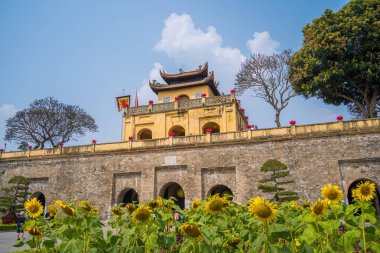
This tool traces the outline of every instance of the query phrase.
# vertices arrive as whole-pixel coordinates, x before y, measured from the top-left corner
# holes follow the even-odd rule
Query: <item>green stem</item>
[[[364,208],[362,202],[361,205],[361,226],[363,241],[363,245],[364,247],[363,252],[366,253],[367,251],[366,243],[365,230],[365,221],[363,215],[364,217]]]
[[[321,237],[319,240],[319,245],[321,249],[321,253],[325,252],[324,251],[323,247],[323,243],[322,236]],[[318,234],[321,234],[319,230],[319,226],[318,221],[316,221],[316,225]]]

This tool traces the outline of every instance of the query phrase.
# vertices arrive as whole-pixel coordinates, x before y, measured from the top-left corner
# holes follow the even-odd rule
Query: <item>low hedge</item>
[[[18,225],[14,224],[4,224],[0,223],[0,231],[16,231],[16,226]]]

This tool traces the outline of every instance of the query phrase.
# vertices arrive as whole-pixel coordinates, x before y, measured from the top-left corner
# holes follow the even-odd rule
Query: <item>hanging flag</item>
[[[137,91],[136,89],[135,102],[135,107],[138,107],[138,100]]]
[[[116,101],[118,110],[119,112],[124,108],[128,107],[130,104],[130,97],[129,95],[127,96],[116,97]]]

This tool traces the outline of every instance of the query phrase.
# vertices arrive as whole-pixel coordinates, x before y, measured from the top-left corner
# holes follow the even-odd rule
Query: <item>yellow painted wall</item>
[[[213,92],[209,86],[208,85],[204,85],[202,86],[192,87],[175,90],[162,91],[158,93],[158,103],[163,103],[163,97],[169,97],[171,98],[171,102],[175,101],[175,97],[177,96],[186,95],[191,99],[194,99],[195,97],[195,93],[199,92],[208,94],[207,95],[207,97],[215,96]]]
[[[186,111],[176,111],[138,115],[126,115],[124,119],[125,121],[123,125],[123,141],[127,141],[129,136],[133,136],[136,141],[138,139],[140,131],[144,129],[148,129],[152,131],[152,139],[167,138],[170,130],[175,126],[182,126],[185,130],[185,135],[198,135],[203,134],[203,126],[209,122],[214,122],[220,126],[220,132],[227,132],[243,130],[246,128],[241,122],[244,122],[244,117],[239,111],[236,103],[228,104],[191,109]]]

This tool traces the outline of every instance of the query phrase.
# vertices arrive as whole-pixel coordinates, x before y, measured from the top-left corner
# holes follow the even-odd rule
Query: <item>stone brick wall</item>
[[[171,182],[176,182],[183,188],[185,195],[185,202],[187,206],[193,199],[204,197],[214,185],[225,185],[233,191],[235,201],[244,203],[250,198],[258,194],[258,181],[263,175],[259,170],[260,166],[268,159],[278,159],[289,166],[291,177],[297,182],[291,188],[300,194],[301,198],[315,199],[319,198],[321,186],[327,183],[338,184],[347,190],[352,181],[363,178],[370,179],[380,185],[380,134],[376,133],[340,135],[311,138],[276,140],[267,139],[260,142],[242,141],[238,143],[223,143],[189,147],[134,151],[123,151],[98,154],[57,157],[49,157],[38,159],[20,159],[0,161],[0,186],[5,186],[7,181],[15,175],[22,175],[32,179],[31,190],[35,192],[39,191],[43,193],[48,204],[57,199],[68,200],[72,198],[87,199],[96,202],[105,218],[110,208],[116,201],[120,193],[127,188],[135,189],[139,196],[141,203],[162,194],[164,186]]]

